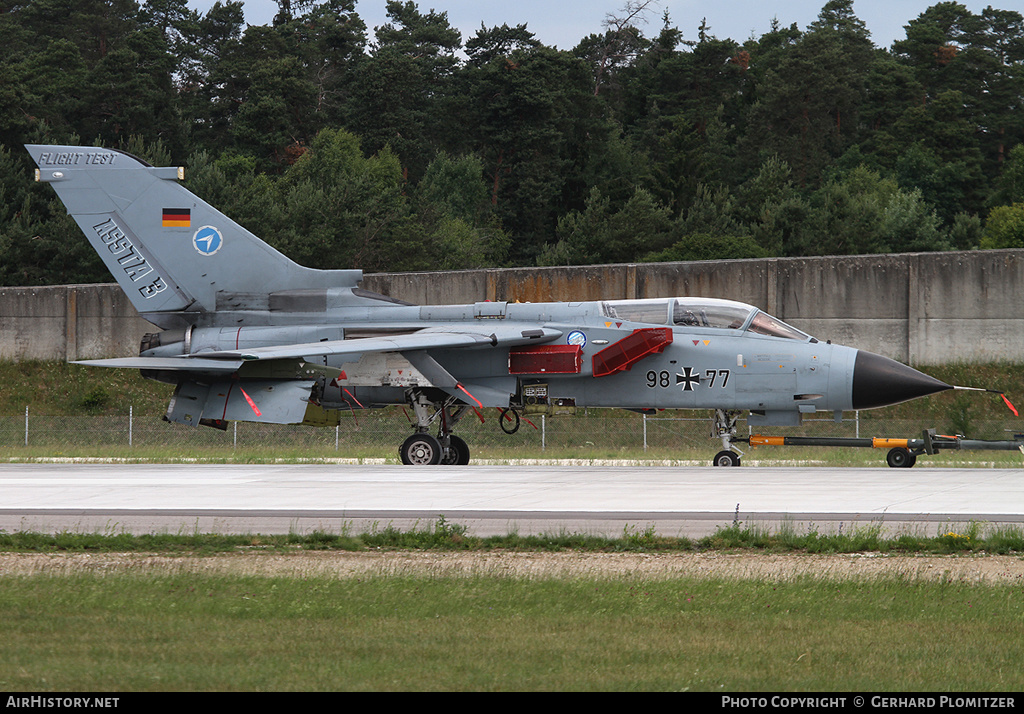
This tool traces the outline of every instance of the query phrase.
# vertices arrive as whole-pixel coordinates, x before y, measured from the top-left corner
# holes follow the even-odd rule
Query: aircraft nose
[[[853,372],[852,403],[855,410],[887,406],[953,388],[952,386],[896,361],[870,352],[858,351]]]

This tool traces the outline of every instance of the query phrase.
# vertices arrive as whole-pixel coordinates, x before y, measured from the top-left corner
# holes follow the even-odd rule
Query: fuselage
[[[700,298],[675,298],[547,303],[481,302],[467,305],[415,306],[377,298],[369,294],[338,296],[334,307],[329,296],[294,294],[277,300],[277,309],[217,313],[219,325],[234,320],[234,327],[196,325],[142,354],[146,356],[194,355],[288,343],[305,343],[407,334],[428,329],[485,332],[492,326],[529,332],[541,328],[559,336],[535,346],[489,346],[434,350],[431,357],[466,384],[486,384],[510,395],[511,407],[519,401],[633,409],[725,409],[767,414],[774,423],[790,423],[801,414],[818,411],[839,412],[854,408],[853,387],[858,350],[818,340],[752,306],[732,301]],[[404,403],[406,389],[428,382],[400,353],[388,355],[373,353],[353,359],[351,355],[310,356],[308,360],[342,372],[339,381],[353,399],[339,399],[339,406]],[[315,304],[316,310],[294,310]]]

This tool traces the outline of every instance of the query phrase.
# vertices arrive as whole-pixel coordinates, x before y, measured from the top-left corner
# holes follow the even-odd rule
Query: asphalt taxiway
[[[926,536],[973,521],[995,524],[1024,522],[1024,469],[764,467],[594,466],[535,465],[514,466],[418,467],[327,464],[302,465],[31,464],[0,464],[0,530],[48,532],[217,533],[360,532],[374,528],[428,528],[438,517],[467,526],[471,534],[592,533],[612,536],[652,529],[664,535],[697,538],[736,521],[775,529],[785,522],[798,530],[812,526],[824,532],[879,523],[892,532],[907,529]]]

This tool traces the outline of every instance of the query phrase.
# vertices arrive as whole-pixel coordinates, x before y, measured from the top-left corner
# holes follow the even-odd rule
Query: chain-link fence
[[[343,415],[339,427],[325,428],[234,422],[225,431],[167,423],[157,416],[134,414],[133,409],[116,416],[57,416],[35,415],[26,410],[24,415],[0,417],[0,447],[25,447],[81,449],[115,447],[153,447],[192,451],[207,448],[230,449],[273,449],[348,454],[393,456],[400,443],[413,429],[402,409],[390,409]],[[466,414],[456,430],[474,449],[515,449],[527,457],[561,449],[600,454],[618,451],[652,451],[664,453],[688,449],[717,449],[721,442],[713,438],[711,417],[675,416],[668,412],[650,416],[613,410],[583,410],[572,416],[524,416],[517,433],[508,436],[500,428],[496,409],[482,415]],[[790,436],[799,435],[841,437],[919,437],[923,429],[941,425],[927,424],[917,420],[863,419],[859,413],[849,413],[840,423],[832,419],[807,419],[798,427],[748,427],[742,419],[738,424],[739,436],[755,433]],[[978,423],[978,438],[1012,439],[1004,423]]]

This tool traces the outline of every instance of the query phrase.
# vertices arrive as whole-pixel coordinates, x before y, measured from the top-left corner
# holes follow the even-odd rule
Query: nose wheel
[[[741,465],[741,459],[740,455],[732,451],[723,450],[717,453],[713,460],[713,465],[717,467],[737,467]]]

